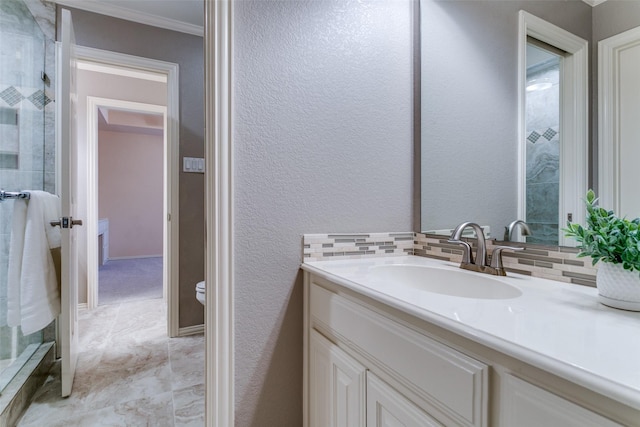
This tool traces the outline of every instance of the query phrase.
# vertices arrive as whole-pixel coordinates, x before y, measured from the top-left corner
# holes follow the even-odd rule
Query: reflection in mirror
[[[520,11],[520,81],[519,88],[520,100],[520,132],[519,207],[518,216],[531,223],[533,233],[526,242],[550,245],[575,245],[575,241],[567,239],[561,230],[567,221],[584,223],[584,208],[580,201],[587,190],[588,92],[588,60],[586,40],[525,11]],[[529,82],[537,78],[539,82]]]
[[[559,181],[561,132],[560,125],[560,75],[564,53],[544,43],[529,37],[526,52],[526,75],[525,108],[526,138],[525,142],[526,170],[526,215],[523,219],[529,226],[532,235],[524,237],[527,242],[551,245],[558,245],[559,215]]]
[[[533,0],[505,1],[421,0],[421,194],[421,231],[431,234],[448,234],[457,225],[466,221],[476,222],[490,232],[490,238],[503,239],[505,227],[519,218],[534,222],[534,236],[526,241],[553,244],[567,245],[572,242],[563,242],[561,229],[570,213],[574,218],[584,209],[581,200],[587,187],[589,129],[588,124],[587,40],[592,40],[592,7],[583,1],[543,2]],[[562,101],[558,102],[561,119],[549,124],[532,124],[533,129],[543,135],[550,127],[556,134],[546,133],[548,146],[531,144],[546,160],[550,155],[558,162],[554,173],[548,163],[538,172],[530,169],[528,177],[538,179],[527,180],[526,155],[527,130],[525,124],[526,49],[527,35],[569,53],[560,55],[562,64],[558,64],[562,82],[568,75],[569,85],[560,84],[549,90],[558,92],[560,100],[572,99],[576,109],[568,123]],[[554,187],[539,185],[544,191],[527,196],[526,185],[549,183],[552,178],[557,182]],[[554,211],[541,212],[537,220],[533,211],[550,204]],[[567,138],[577,145],[564,147]],[[521,240],[519,228],[514,239]]]
[[[600,87],[599,100],[599,138],[602,142],[599,146],[599,205],[629,219],[640,217],[640,199],[638,191],[638,182],[640,182],[640,169],[637,164],[640,157],[640,123],[637,118],[640,107],[640,82],[638,78],[640,66],[640,27],[636,27],[599,42],[599,83]]]

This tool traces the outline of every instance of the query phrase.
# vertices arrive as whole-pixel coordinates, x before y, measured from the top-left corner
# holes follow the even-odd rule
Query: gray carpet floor
[[[163,287],[162,280],[163,260],[162,256],[152,258],[141,258],[118,260],[111,260],[99,268],[98,305],[116,304],[129,301],[163,298]]]

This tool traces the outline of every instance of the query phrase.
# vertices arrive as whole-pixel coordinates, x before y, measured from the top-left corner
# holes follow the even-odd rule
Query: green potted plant
[[[593,190],[588,190],[585,201],[587,210],[586,226],[568,222],[568,228],[564,229],[566,236],[575,238],[581,251],[577,257],[591,256],[593,265],[599,262],[596,280],[600,301],[604,304],[612,307],[636,311],[640,311],[640,218],[630,220],[616,216],[613,211],[609,211],[596,205],[598,201]]]

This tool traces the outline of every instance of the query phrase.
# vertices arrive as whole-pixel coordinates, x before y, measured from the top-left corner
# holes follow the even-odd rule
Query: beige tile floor
[[[43,387],[37,392],[33,402],[17,425],[22,427],[43,426],[85,427],[112,426],[204,426],[204,336],[200,335],[169,339],[166,334],[166,309],[162,299],[153,299],[101,306],[94,310],[80,312],[79,323],[79,343],[80,350],[72,395],[66,399],[61,398],[60,363],[55,363]]]

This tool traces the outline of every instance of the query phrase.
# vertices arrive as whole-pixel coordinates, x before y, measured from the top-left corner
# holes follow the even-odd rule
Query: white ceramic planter
[[[640,273],[637,271],[631,271],[625,270],[621,264],[616,264],[600,261],[598,267],[596,281],[600,302],[608,306],[625,310],[640,311]]]

